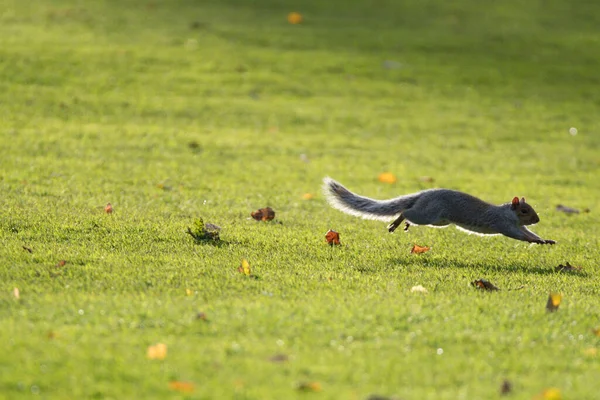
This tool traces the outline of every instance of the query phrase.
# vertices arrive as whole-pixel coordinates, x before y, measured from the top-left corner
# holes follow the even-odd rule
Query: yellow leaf
[[[157,359],[161,360],[166,358],[167,354],[167,348],[166,344],[161,343],[157,343],[157,344],[149,346],[147,350],[147,358],[150,359]]]
[[[20,298],[20,294],[19,289],[15,287],[13,290],[13,296],[17,299],[19,299]]]
[[[595,357],[598,353],[598,349],[593,347],[591,347],[586,349],[585,349],[583,353],[587,356],[590,357]]]
[[[546,306],[546,308],[549,312],[553,312],[557,310],[558,310],[560,304],[562,299],[562,295],[558,293],[550,293]]]
[[[194,384],[189,382],[174,381],[170,381],[172,382],[169,382],[169,387],[170,389],[184,393],[192,393],[195,389]]]
[[[288,22],[291,24],[300,24],[303,20],[303,19],[302,15],[297,12],[290,12],[287,17]]]
[[[595,335],[599,337],[600,337],[600,327],[598,328],[596,328],[592,329],[592,330],[594,334]]]
[[[380,182],[385,183],[393,184],[394,183],[398,180],[397,179],[394,174],[393,174],[389,172],[386,172],[379,174],[378,179]]]
[[[310,200],[314,198],[314,195],[310,193],[306,193],[302,195],[302,198],[305,200]]]
[[[245,259],[243,259],[241,264],[238,268],[238,271],[243,274],[247,276],[250,276],[251,272],[250,266],[248,261]]]
[[[549,388],[544,390],[538,398],[545,400],[561,400],[562,398],[561,392],[559,389],[555,388]]]
[[[191,296],[193,293],[193,291],[188,288],[186,288],[186,294],[187,296]]]

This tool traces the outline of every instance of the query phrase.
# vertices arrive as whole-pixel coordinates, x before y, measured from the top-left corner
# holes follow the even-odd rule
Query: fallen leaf
[[[414,286],[411,288],[411,292],[415,292],[426,293],[424,294],[428,293],[427,289],[425,288],[421,285],[416,285],[418,286]]]
[[[312,392],[317,392],[321,391],[321,384],[318,382],[302,382],[297,385],[297,389],[301,391]]]
[[[540,394],[533,399],[537,400],[560,400],[562,399],[562,395],[560,390],[556,388],[550,388],[543,390]]]
[[[419,178],[421,181],[429,183],[433,183],[434,182],[434,178],[429,176],[423,176]]]
[[[567,261],[565,266],[561,264],[556,267],[555,266],[555,271],[558,272],[577,272],[582,270],[583,268],[580,266],[573,266],[568,262]]]
[[[560,304],[562,299],[562,295],[558,293],[550,293],[546,306],[547,311],[552,312],[554,312],[558,310]]]
[[[595,335],[599,337],[600,337],[600,327],[598,328],[593,328],[592,331],[594,334]]]
[[[203,321],[207,321],[207,315],[203,312],[198,312],[196,315],[196,319],[203,320]]]
[[[67,260],[61,260],[54,266],[57,268],[59,268],[65,266],[67,262],[65,261]]]
[[[109,203],[108,202],[104,208],[105,213],[109,214],[113,213],[113,208],[110,202]]]
[[[252,218],[253,218],[258,221],[269,221],[275,218],[275,213],[273,209],[269,207],[265,207],[267,208],[262,208],[255,211],[251,213]]]
[[[195,388],[193,383],[188,382],[176,381],[172,381],[168,383],[170,389],[184,393],[190,393],[194,392]]]
[[[21,247],[26,251],[30,253],[33,253],[33,250],[31,248],[24,246]]]
[[[384,173],[379,174],[378,179],[380,182],[385,183],[392,184],[396,182],[397,180],[397,178],[392,173],[388,172],[384,172]]]
[[[191,289],[187,288],[186,289],[186,295],[189,296],[193,295],[193,291]]]
[[[287,17],[288,22],[291,24],[298,24],[302,23],[303,19],[302,15],[300,13],[296,12],[290,12]]]
[[[287,355],[283,354],[278,354],[271,356],[268,360],[272,362],[278,363],[285,362],[289,360],[289,358]]]
[[[592,347],[585,349],[584,352],[583,352],[585,356],[590,357],[596,357],[598,353],[598,349],[593,347]]]
[[[47,336],[48,339],[54,339],[58,336],[56,332],[52,331],[48,331]]]
[[[577,209],[562,205],[563,204],[560,204],[556,206],[556,210],[562,212],[569,214],[577,214],[581,212]]]
[[[335,244],[336,245],[341,245],[340,240],[339,233],[330,229],[326,234],[325,237],[327,243],[332,246]]]
[[[411,248],[411,253],[418,254],[424,253],[430,250],[430,247],[424,246],[419,246],[415,244],[414,243],[412,250]]]
[[[471,285],[479,289],[481,289],[491,291],[496,291],[500,290],[500,289],[487,280],[483,279],[479,279],[472,282],[471,281]]]
[[[13,295],[16,299],[20,299],[20,293],[19,289],[15,287],[14,289],[13,287]]]
[[[506,395],[512,392],[512,384],[509,380],[505,379],[502,383],[501,387],[500,388],[500,392],[502,395]]]
[[[251,275],[251,271],[249,263],[246,259],[243,259],[240,266],[238,268],[238,272],[239,272],[247,276],[249,276]]]
[[[147,350],[147,358],[150,359],[156,359],[161,360],[166,358],[167,354],[167,348],[166,344],[161,343],[157,343],[157,344],[149,346]]]
[[[310,193],[306,193],[302,195],[302,198],[305,200],[310,200],[314,198],[314,195]]]

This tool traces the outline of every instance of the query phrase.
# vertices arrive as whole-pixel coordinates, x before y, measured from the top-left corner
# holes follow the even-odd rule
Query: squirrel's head
[[[539,217],[535,211],[530,205],[526,203],[524,196],[519,201],[519,197],[513,197],[511,204],[511,208],[515,213],[519,221],[519,225],[530,225],[535,224],[539,222]]]

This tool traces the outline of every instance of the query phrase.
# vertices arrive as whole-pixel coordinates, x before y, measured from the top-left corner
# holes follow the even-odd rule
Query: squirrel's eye
[[[523,214],[527,214],[528,212],[528,210],[526,209],[521,209],[521,213]]]

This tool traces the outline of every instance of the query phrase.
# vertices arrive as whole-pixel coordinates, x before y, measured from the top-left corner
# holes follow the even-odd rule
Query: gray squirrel
[[[525,202],[525,198],[514,197],[511,202],[497,206],[486,202],[474,196],[458,191],[446,189],[431,189],[386,200],[377,200],[355,194],[333,179],[325,176],[323,190],[329,203],[333,207],[348,214],[368,219],[388,221],[392,218],[397,217],[388,227],[388,232],[392,232],[405,220],[405,232],[412,225],[427,225],[437,227],[444,227],[453,223],[460,229],[472,233],[487,235],[501,234],[511,238],[532,243],[545,244],[555,244],[555,240],[544,240],[529,230],[524,226],[539,223],[539,218],[534,209]]]

